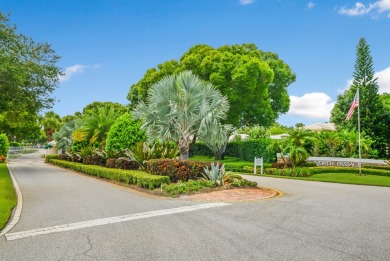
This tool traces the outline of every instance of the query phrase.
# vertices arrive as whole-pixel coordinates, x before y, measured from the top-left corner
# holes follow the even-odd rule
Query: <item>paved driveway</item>
[[[248,203],[235,203],[211,205],[207,203],[145,197],[127,189],[45,164],[37,153],[14,160],[10,165],[23,193],[23,208],[20,222],[5,237],[0,238],[0,260],[390,260],[390,188],[334,184],[247,176],[262,185],[285,191],[285,195],[281,198]]]

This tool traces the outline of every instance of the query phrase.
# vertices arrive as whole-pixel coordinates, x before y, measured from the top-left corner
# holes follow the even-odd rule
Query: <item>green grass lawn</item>
[[[265,175],[268,177],[273,177],[305,180],[336,183],[351,184],[364,185],[381,186],[390,187],[390,177],[385,176],[381,176],[371,175],[361,176],[349,173],[326,173],[322,174],[315,174],[309,177],[291,177],[271,175]]]
[[[12,182],[11,178],[9,174],[8,169],[5,163],[0,163],[0,229],[1,229],[6,225],[11,214],[12,209],[14,208],[17,202],[16,195]]]

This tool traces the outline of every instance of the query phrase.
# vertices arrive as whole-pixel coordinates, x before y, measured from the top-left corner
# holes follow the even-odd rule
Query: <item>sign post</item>
[[[258,173],[257,172],[256,168],[257,166],[261,166],[261,176],[263,173],[263,158],[256,158],[255,156],[254,163],[254,174]]]

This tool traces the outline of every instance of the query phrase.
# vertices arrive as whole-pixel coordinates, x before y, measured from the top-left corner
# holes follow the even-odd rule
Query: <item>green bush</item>
[[[47,164],[50,160],[55,159],[59,159],[59,155],[55,154],[47,154],[45,157],[45,161]]]
[[[22,143],[16,142],[9,142],[9,146],[12,147],[21,147],[24,145]]]
[[[45,159],[50,163],[52,163],[61,167],[67,168],[84,173],[89,175],[107,179],[120,182],[124,182],[130,184],[134,184],[140,187],[151,189],[153,189],[161,186],[161,184],[168,183],[170,182],[169,177],[165,176],[161,176],[153,175],[140,171],[130,170],[112,169],[94,165],[85,165],[81,163],[70,162],[56,159],[49,157],[51,159]]]
[[[263,157],[265,163],[270,163],[276,161],[276,152],[271,152],[267,150],[267,146],[270,144],[271,140],[267,138],[263,139],[255,140],[242,141],[232,142],[228,143],[226,148],[225,155],[240,158],[241,160],[253,162],[255,157]]]
[[[214,156],[214,154],[212,150],[206,145],[202,143],[198,142],[193,145],[190,145],[190,156]]]
[[[210,168],[211,162],[206,163],[204,162],[187,160],[165,159],[152,159],[147,162],[147,171],[152,174],[169,176],[172,181],[175,182],[180,180],[182,181],[186,181],[190,179],[194,179],[202,176],[203,171],[204,173],[204,168]]]
[[[9,147],[9,142],[7,137],[6,134],[0,134],[0,155],[4,156],[5,157],[7,156]]]
[[[123,150],[127,148],[131,148],[133,146],[138,142],[145,141],[146,139],[145,132],[140,129],[142,123],[138,120],[133,120],[129,114],[125,113],[111,126],[110,130],[107,135],[106,148],[107,151],[118,150]]]
[[[370,165],[364,164],[363,166],[364,168],[373,169],[378,169],[389,170],[390,172],[390,165]]]
[[[201,179],[203,180],[189,180],[186,182],[182,181],[176,182],[178,183],[164,184],[162,186],[162,191],[166,193],[169,196],[174,197],[184,193],[200,191],[200,190],[204,190],[206,188],[211,188],[215,187],[214,182],[205,180]]]
[[[234,141],[227,144],[224,156],[238,157],[241,160],[253,162],[255,157],[263,157],[265,163],[271,163],[276,161],[276,151],[269,152],[266,147],[270,144],[271,140],[272,139],[266,138],[262,139],[243,141]],[[202,155],[207,156],[213,156],[214,154],[205,144],[199,143],[193,144],[190,148],[192,155],[198,156]]]
[[[309,169],[311,174],[330,173],[351,173],[358,174],[359,172],[359,168],[353,167],[332,167],[326,166],[328,167],[313,167]],[[364,167],[361,171],[362,174],[370,175],[385,176],[389,176],[390,178],[390,171],[385,169],[372,169]]]
[[[84,141],[79,141],[73,140],[72,145],[71,147],[72,151],[79,152],[84,148],[90,145],[89,143],[90,142],[86,140]]]
[[[306,168],[297,168],[293,169],[289,168],[281,168],[283,169],[277,168],[268,168],[267,170],[266,168],[265,174],[270,175],[286,176],[295,177],[307,177],[312,175],[311,168],[310,169]]]

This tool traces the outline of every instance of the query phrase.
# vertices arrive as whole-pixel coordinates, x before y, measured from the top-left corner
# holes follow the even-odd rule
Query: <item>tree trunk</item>
[[[192,149],[196,146],[195,145],[197,139],[197,135],[195,134],[193,137],[191,144],[189,146],[189,155],[191,158],[194,154],[194,149]]]
[[[189,158],[189,143],[187,139],[181,138],[179,139],[179,143],[180,159],[183,160],[188,160]]]

